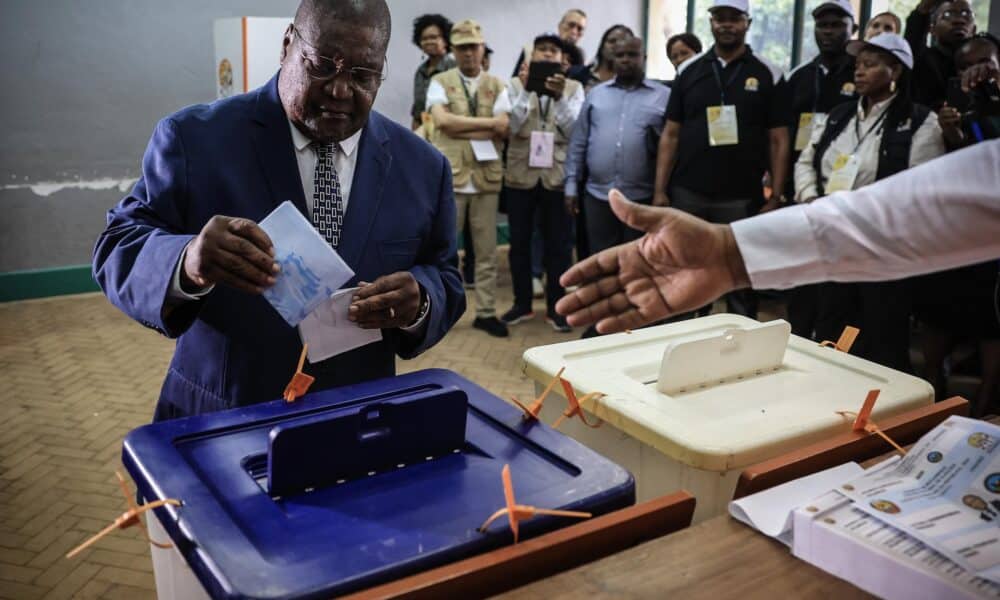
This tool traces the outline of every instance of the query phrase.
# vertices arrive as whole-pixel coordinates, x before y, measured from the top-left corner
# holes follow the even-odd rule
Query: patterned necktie
[[[317,160],[314,175],[314,190],[313,199],[312,222],[317,229],[333,248],[337,248],[341,237],[341,229],[344,211],[340,184],[334,164],[334,160],[339,149],[338,143],[316,144]]]

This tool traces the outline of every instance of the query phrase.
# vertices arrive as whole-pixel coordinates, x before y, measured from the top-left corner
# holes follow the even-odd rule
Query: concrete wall
[[[68,0],[0,0],[0,87],[0,215],[0,272],[90,263],[92,244],[104,224],[105,211],[116,203],[137,177],[141,156],[156,120],[184,106],[214,99],[213,19],[237,16],[292,16],[298,0],[173,0],[165,3],[148,0],[99,0],[82,3]],[[375,108],[407,124],[413,72],[422,57],[410,41],[412,19],[423,12],[439,12],[453,19],[474,18],[481,21],[489,44],[495,49],[493,72],[508,76],[522,44],[540,30],[553,29],[566,7],[579,6],[590,14],[590,25],[582,46],[591,57],[604,27],[619,21],[641,30],[644,1],[605,2],[598,0],[509,0],[502,2],[455,0],[390,0],[394,29],[389,51],[390,73]]]

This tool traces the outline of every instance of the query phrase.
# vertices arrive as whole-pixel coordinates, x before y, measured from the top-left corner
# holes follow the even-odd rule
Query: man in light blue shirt
[[[608,192],[616,187],[633,200],[649,204],[653,198],[657,141],[663,127],[670,89],[645,77],[645,59],[642,40],[637,37],[627,37],[615,45],[615,78],[592,89],[587,97],[572,135],[566,167],[565,197],[567,209],[572,215],[578,213],[582,199],[587,232],[592,253],[638,238],[642,233],[627,227],[613,215],[608,204]],[[586,182],[579,181],[586,171]]]

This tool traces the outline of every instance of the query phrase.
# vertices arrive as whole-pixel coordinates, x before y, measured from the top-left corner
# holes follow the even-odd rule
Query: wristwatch
[[[406,327],[411,327],[422,320],[429,310],[429,299],[424,288],[420,285],[420,303],[417,315],[412,322]]]

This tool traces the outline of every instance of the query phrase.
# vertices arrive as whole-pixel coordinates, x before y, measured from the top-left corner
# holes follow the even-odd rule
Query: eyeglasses
[[[376,70],[363,67],[344,67],[342,60],[335,59],[318,55],[314,58],[300,49],[300,54],[307,74],[311,79],[324,81],[333,79],[345,71],[349,73],[351,86],[360,91],[369,92],[375,91],[386,78],[386,70]],[[291,28],[294,35],[306,46],[315,50],[315,46],[306,41],[296,27],[292,24]]]

